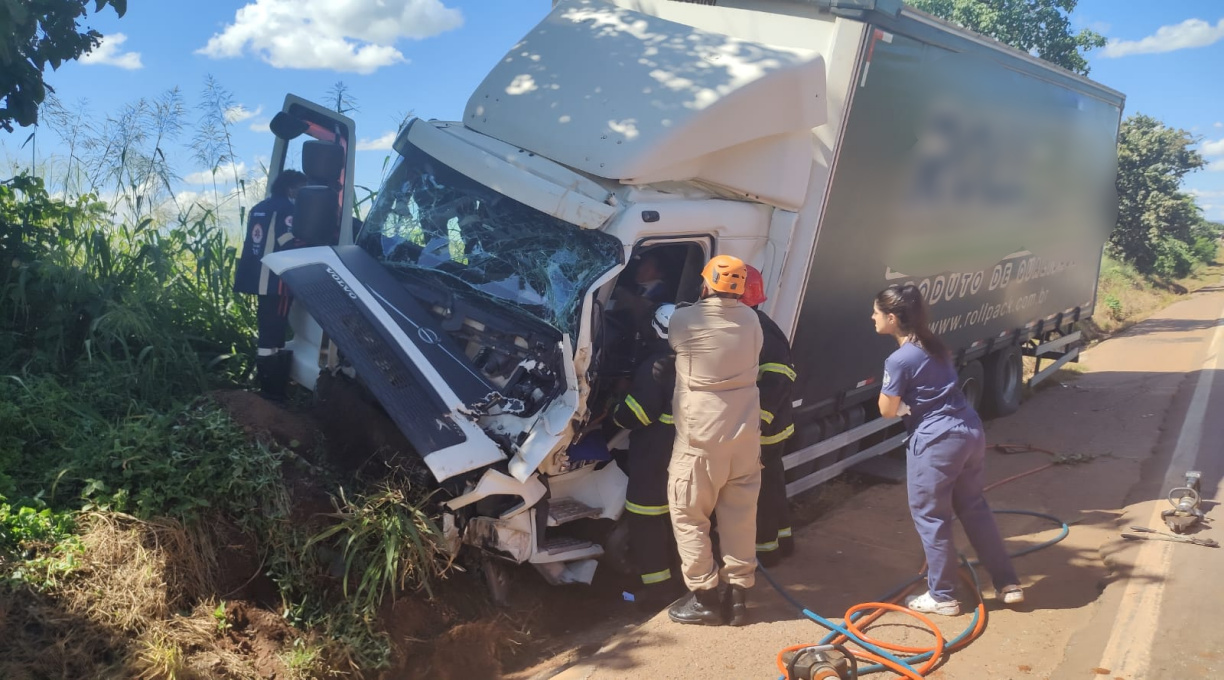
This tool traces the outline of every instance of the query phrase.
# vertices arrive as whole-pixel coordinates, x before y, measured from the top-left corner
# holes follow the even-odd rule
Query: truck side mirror
[[[309,124],[305,121],[291,115],[283,111],[274,115],[269,124],[270,129],[276,137],[288,141],[294,139],[307,131]]]

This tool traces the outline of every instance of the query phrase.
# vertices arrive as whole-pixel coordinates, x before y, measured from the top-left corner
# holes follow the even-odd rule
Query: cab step
[[[603,513],[602,509],[589,506],[579,500],[567,497],[550,499],[548,507],[548,526],[559,526],[576,520],[599,517]]]
[[[586,549],[594,545],[591,541],[569,536],[557,536],[546,539],[541,546],[541,551],[552,555]]]
[[[590,541],[570,536],[555,536],[546,538],[541,544],[537,553],[530,558],[530,563],[541,564],[559,562],[569,562],[582,559],[596,558],[602,556],[604,552],[603,547]]]

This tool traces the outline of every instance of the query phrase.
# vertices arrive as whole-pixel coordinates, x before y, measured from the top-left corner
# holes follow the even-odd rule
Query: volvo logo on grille
[[[418,337],[426,344],[434,345],[438,343],[440,337],[433,330],[426,328],[418,328]]]
[[[339,274],[330,267],[326,267],[326,271],[330,276],[343,290],[349,298],[357,301],[358,297],[355,293],[346,283]]]

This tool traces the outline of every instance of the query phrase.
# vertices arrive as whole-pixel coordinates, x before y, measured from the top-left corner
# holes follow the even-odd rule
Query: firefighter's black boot
[[[688,593],[674,602],[668,610],[669,618],[676,623],[717,626],[725,625],[726,621],[723,614],[720,594],[717,589],[707,589]]]
[[[741,626],[746,624],[748,616],[747,599],[748,588],[733,585],[729,587],[723,595],[723,603],[724,615],[730,626]]]

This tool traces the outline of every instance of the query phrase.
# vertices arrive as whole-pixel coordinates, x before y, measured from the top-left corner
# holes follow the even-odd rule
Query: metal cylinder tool
[[[824,644],[808,646],[784,653],[783,660],[786,665],[786,680],[856,680],[858,676],[856,659],[842,645]]]
[[[1161,513],[1162,518],[1170,529],[1175,533],[1184,534],[1206,518],[1200,508],[1201,500],[1200,481],[1202,472],[1196,471],[1190,471],[1186,473],[1184,486],[1173,488],[1168,495],[1168,501],[1174,507]]]

